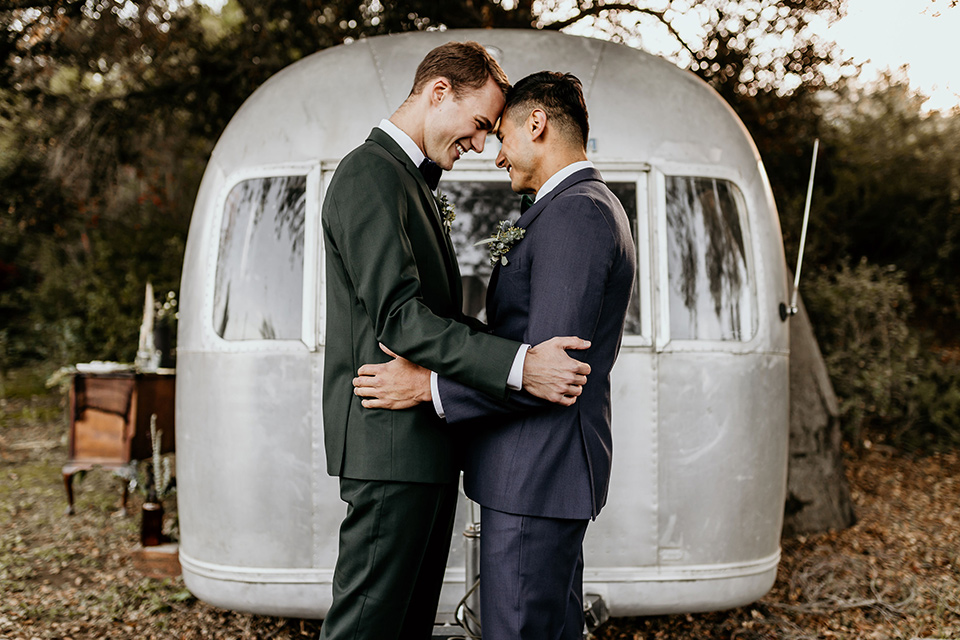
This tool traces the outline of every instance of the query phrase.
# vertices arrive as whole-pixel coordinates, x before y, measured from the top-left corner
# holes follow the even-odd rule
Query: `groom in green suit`
[[[326,256],[327,321],[323,387],[323,421],[328,473],[340,476],[340,492],[349,509],[340,529],[339,556],[333,580],[333,602],[321,630],[321,639],[425,640],[431,637],[453,527],[460,465],[458,446],[428,403],[398,411],[365,411],[351,383],[363,363],[388,361],[383,347],[446,377],[502,399],[514,388],[569,407],[578,399],[590,367],[567,356],[565,349],[586,349],[590,343],[574,337],[556,337],[533,347],[491,335],[482,324],[463,316],[461,280],[454,250],[433,192],[441,169],[451,169],[455,161],[470,150],[481,152],[503,109],[508,80],[497,63],[480,44],[451,42],[430,51],[418,67],[410,95],[391,117],[372,131],[366,142],[342,159],[323,202],[322,219]]]

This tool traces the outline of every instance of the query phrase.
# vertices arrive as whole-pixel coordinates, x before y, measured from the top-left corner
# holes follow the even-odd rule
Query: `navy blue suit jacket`
[[[535,345],[554,336],[578,336],[591,341],[590,350],[569,352],[590,364],[592,371],[575,405],[563,408],[520,392],[512,394],[505,402],[441,377],[438,384],[447,423],[462,423],[465,440],[464,485],[467,496],[484,506],[508,513],[557,518],[586,519],[595,517],[606,502],[612,457],[610,372],[619,351],[624,321],[636,274],[636,254],[629,223],[622,206],[595,169],[583,169],[573,174],[527,210],[515,224],[526,229],[524,238],[508,251],[508,265],[495,267],[487,295],[487,321],[495,335]]]

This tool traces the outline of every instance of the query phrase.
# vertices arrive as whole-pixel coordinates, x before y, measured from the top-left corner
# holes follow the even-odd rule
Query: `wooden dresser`
[[[69,394],[69,460],[62,470],[68,501],[67,513],[74,513],[73,477],[77,472],[99,467],[110,470],[118,470],[133,461],[151,458],[150,419],[152,414],[157,414],[157,429],[162,430],[161,453],[173,452],[175,439],[174,418],[175,375],[170,369],[154,373],[138,373],[123,371],[75,374],[71,382]],[[122,508],[126,509],[127,487],[124,483]]]

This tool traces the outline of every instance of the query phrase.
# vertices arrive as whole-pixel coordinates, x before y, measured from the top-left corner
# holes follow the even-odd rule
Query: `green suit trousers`
[[[458,496],[458,482],[440,484],[359,480],[340,478],[340,495],[349,507],[340,529],[339,554],[333,581],[334,601],[321,629],[320,640],[427,640],[431,638],[447,560]]]

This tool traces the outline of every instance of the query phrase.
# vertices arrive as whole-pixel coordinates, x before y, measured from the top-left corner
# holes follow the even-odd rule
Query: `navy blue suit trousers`
[[[484,640],[581,640],[584,623],[582,600],[582,581],[583,569],[582,546],[588,520],[572,520],[508,514],[481,506],[481,521],[480,612]]]

